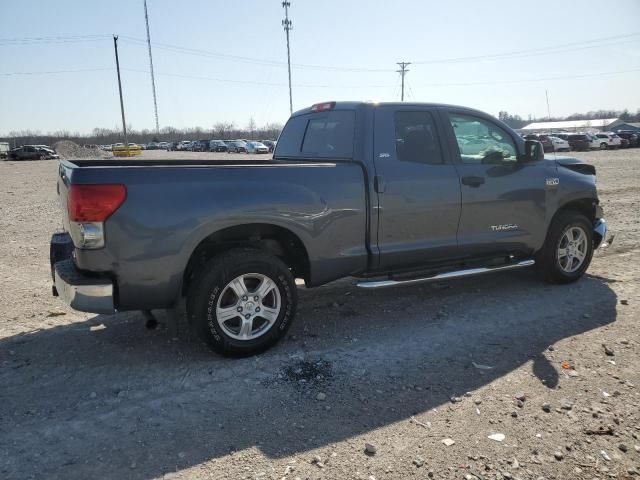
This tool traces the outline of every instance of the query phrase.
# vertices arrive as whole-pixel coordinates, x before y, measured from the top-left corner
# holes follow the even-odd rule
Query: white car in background
[[[602,133],[598,133],[594,135],[596,142],[592,142],[592,148],[609,149],[609,148],[616,149],[620,148],[622,143],[621,139],[618,135],[608,132],[604,132]]]
[[[553,136],[549,136],[548,138],[552,143],[554,152],[567,152],[571,150],[570,145],[568,141],[559,137]]]
[[[175,150],[182,151],[188,150],[192,142],[190,141],[182,140],[184,141],[179,142]]]

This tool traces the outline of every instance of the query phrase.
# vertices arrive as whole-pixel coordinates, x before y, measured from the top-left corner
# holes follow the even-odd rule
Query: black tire
[[[607,150],[609,147],[607,143],[603,142],[600,145],[600,149],[603,150]]]
[[[585,216],[577,212],[569,210],[559,211],[552,221],[548,231],[544,246],[536,255],[536,268],[540,276],[546,281],[550,283],[563,284],[575,282],[585,273],[588,268],[592,258],[593,252],[593,225]],[[558,255],[558,250],[562,238],[566,231],[574,227],[581,228],[586,236],[586,250],[584,259],[579,267],[574,272],[566,272],[562,267]]]
[[[285,263],[271,254],[253,249],[232,249],[211,259],[198,269],[193,276],[187,295],[187,313],[191,326],[202,340],[206,342],[214,351],[226,356],[249,356],[265,351],[284,337],[294,318],[297,306],[297,290],[293,275]],[[226,287],[236,278],[246,274],[258,274],[266,276],[274,282],[278,290],[280,309],[276,319],[266,331],[256,338],[245,340],[234,338],[225,331],[218,322],[216,311],[222,295],[228,295]],[[243,322],[239,317],[233,321]]]

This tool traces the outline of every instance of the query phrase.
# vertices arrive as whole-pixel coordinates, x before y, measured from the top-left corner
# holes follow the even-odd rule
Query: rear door
[[[519,150],[513,133],[504,128],[490,117],[464,110],[446,109],[442,111],[444,122],[447,126],[448,137],[460,177],[462,198],[462,209],[457,237],[460,253],[466,256],[488,255],[506,252],[529,252],[540,244],[545,232],[547,180],[552,181],[554,172],[547,164],[553,163],[548,161],[524,162],[516,160]]]
[[[447,161],[449,157],[446,144],[442,139],[442,131],[435,109],[422,106],[389,106],[376,107],[374,123],[374,148],[375,182],[378,198],[378,233],[377,242],[380,254],[379,268],[384,269],[409,268],[430,262],[454,257],[457,251],[456,234],[460,212],[460,183],[455,167]]]

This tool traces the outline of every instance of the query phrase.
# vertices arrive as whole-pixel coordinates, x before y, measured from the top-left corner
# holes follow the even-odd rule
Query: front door
[[[374,159],[378,200],[378,232],[377,242],[380,254],[380,269],[387,270],[419,266],[430,262],[454,257],[457,251],[456,234],[460,213],[460,184],[454,165],[449,162],[448,148],[442,141],[443,130],[434,109],[417,106],[380,106],[375,111]]]
[[[466,256],[490,255],[495,253],[514,252],[530,253],[543,242],[545,231],[547,179],[553,173],[544,160],[525,162],[517,160],[518,146],[512,133],[490,118],[452,109],[442,113],[448,128],[448,135],[460,177],[462,197],[462,209],[457,238],[460,252]]]

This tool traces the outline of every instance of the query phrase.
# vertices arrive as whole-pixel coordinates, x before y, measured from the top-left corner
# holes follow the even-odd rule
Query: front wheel
[[[544,246],[536,256],[536,266],[541,276],[550,283],[570,283],[579,279],[586,271],[591,261],[593,253],[593,227],[590,221],[583,215],[577,212],[569,211],[560,211],[551,223]]]
[[[230,356],[246,356],[260,353],[277,343],[286,333],[294,318],[297,304],[297,290],[293,275],[287,266],[277,257],[262,251],[250,249],[234,249],[213,258],[204,264],[194,275],[187,296],[187,313],[190,321],[200,337],[216,352]]]

